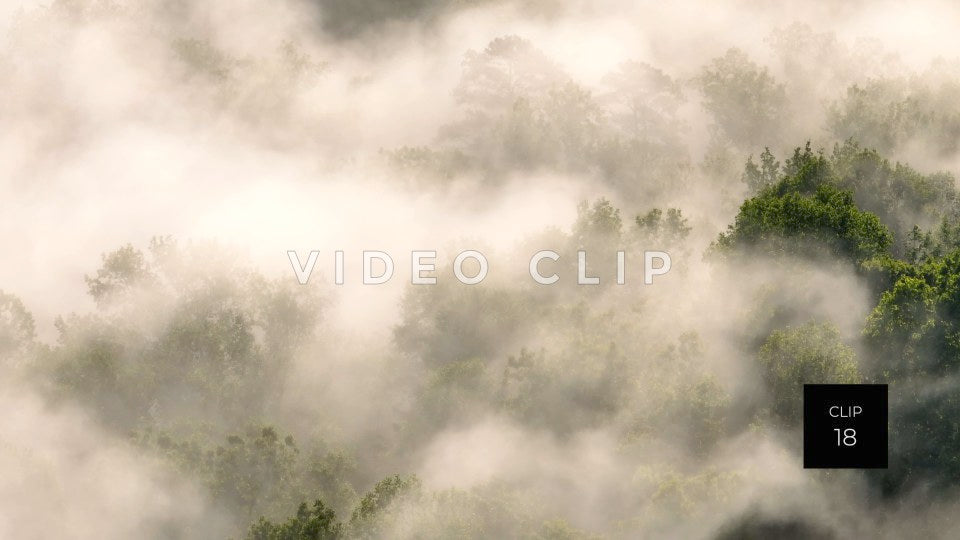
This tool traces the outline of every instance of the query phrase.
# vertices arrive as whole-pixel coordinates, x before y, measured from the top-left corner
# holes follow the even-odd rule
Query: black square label
[[[805,384],[804,389],[804,410],[803,423],[804,445],[804,468],[886,468],[888,464],[888,389],[886,384]]]

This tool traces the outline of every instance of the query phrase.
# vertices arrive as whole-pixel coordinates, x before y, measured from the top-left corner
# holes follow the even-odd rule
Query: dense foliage
[[[200,518],[144,524],[155,536],[273,540],[408,538],[821,538],[870,536],[884,515],[952,515],[960,471],[960,200],[953,174],[960,130],[960,70],[941,60],[922,73],[896,73],[881,54],[847,49],[833,36],[796,23],[769,34],[770,65],[743,49],[719,50],[689,69],[628,59],[590,81],[525,37],[503,34],[464,54],[446,89],[449,111],[394,145],[382,145],[359,110],[403,92],[415,76],[404,72],[403,84],[371,89],[371,80],[418,65],[420,58],[371,67],[363,63],[405,40],[362,42],[412,20],[439,22],[461,8],[489,2],[317,0],[330,49],[286,39],[246,50],[201,30],[206,16],[185,17],[180,2],[148,4],[70,0],[24,14],[9,28],[13,54],[0,50],[0,77],[13,88],[0,101],[0,121],[17,120],[16,107],[35,112],[63,131],[35,134],[9,155],[81,145],[82,135],[106,129],[114,109],[132,110],[124,125],[147,125],[168,114],[203,119],[205,152],[222,143],[243,169],[246,150],[272,167],[350,178],[332,190],[314,192],[298,175],[294,192],[327,195],[339,206],[358,171],[378,179],[360,187],[372,226],[403,230],[398,215],[421,217],[452,243],[458,228],[423,211],[435,204],[506,230],[490,279],[475,287],[441,277],[435,286],[404,285],[395,312],[379,313],[319,276],[303,287],[288,274],[273,277],[226,246],[158,236],[143,246],[133,228],[75,283],[86,290],[84,309],[43,317],[8,289],[0,290],[0,375],[10,388],[25,387],[43,406],[69,419],[51,430],[90,436],[109,456],[91,475],[127,487],[121,456],[129,454],[160,484],[182,482],[196,498],[178,502],[148,490],[156,506],[194,505]],[[890,468],[876,471],[802,472],[802,389],[804,383],[888,383],[890,387]],[[63,30],[73,27],[135,37],[162,67],[130,88],[152,88],[169,79],[173,105],[138,102],[115,107],[57,82],[67,63],[57,56],[55,77],[33,80],[28,59],[50,43],[75,41],[94,51],[105,44]],[[67,491],[55,479],[89,452],[67,448],[67,466],[48,473],[45,456],[24,451],[0,432],[0,458],[52,485],[52,509],[86,494]],[[520,238],[492,207],[528,204],[530,193],[555,195],[570,204],[548,209],[571,219]],[[556,286],[539,286],[528,279],[529,255],[538,249],[554,249],[561,258],[543,263],[562,277]],[[670,251],[675,266],[654,285],[643,285],[640,262],[646,249]],[[579,251],[588,251],[597,286],[575,285]],[[275,220],[298,229],[294,208],[241,216],[243,220]],[[225,190],[246,203],[286,188],[270,179],[250,192]],[[517,4],[547,18],[559,2],[532,0]],[[616,252],[627,252],[627,285],[616,284]],[[343,148],[361,139],[377,148],[356,157]],[[178,24],[135,25],[144,17]],[[169,139],[186,138],[186,120]],[[350,51],[321,59],[316,50]],[[439,39],[427,30],[410,41]],[[409,215],[389,212],[409,202]]]

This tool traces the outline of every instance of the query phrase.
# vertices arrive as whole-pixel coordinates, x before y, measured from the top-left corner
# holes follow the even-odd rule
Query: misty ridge
[[[957,538],[960,389],[960,59],[956,58],[958,8],[949,3],[790,2],[774,7],[748,0],[662,5],[606,0],[358,1],[16,0],[0,7],[0,420],[0,538],[226,538],[268,540],[355,538]],[[806,383],[889,383],[889,468],[878,470],[802,469],[802,385]],[[377,287],[364,287],[362,249],[397,254],[396,277]],[[467,284],[453,270],[465,249],[483,254],[491,265],[482,282]],[[408,254],[429,249],[431,287],[411,285]],[[644,250],[669,253],[670,268],[645,287]],[[582,251],[597,286],[577,285]],[[483,269],[476,258],[462,262],[467,281]]]

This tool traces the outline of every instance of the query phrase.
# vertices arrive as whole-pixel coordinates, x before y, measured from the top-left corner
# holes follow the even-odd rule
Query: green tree
[[[892,232],[899,243],[893,246],[895,255],[905,256],[912,229],[916,225],[931,227],[946,219],[956,216],[958,199],[953,176],[948,173],[921,174],[908,166],[898,163],[892,164],[875,151],[863,148],[850,140],[841,145],[836,145],[829,159],[829,168],[832,181],[843,189],[852,190],[857,207],[877,215]]]
[[[94,277],[85,276],[90,296],[100,305],[106,304],[135,287],[150,284],[155,278],[148,266],[143,252],[134,248],[130,243],[112,252],[102,256],[102,265]]]
[[[665,244],[669,246],[674,246],[686,239],[692,229],[688,224],[688,220],[682,216],[682,210],[675,208],[668,208],[665,215],[662,209],[654,208],[644,215],[638,215],[635,219],[635,224],[642,243],[652,242]]]
[[[802,390],[804,384],[847,384],[860,382],[861,377],[854,350],[841,341],[839,331],[831,323],[811,321],[799,327],[774,331],[759,350],[758,359],[773,413],[779,420],[789,426],[796,426],[802,417]]]
[[[263,517],[251,527],[247,535],[247,540],[337,540],[343,537],[344,531],[343,525],[336,520],[335,512],[325,506],[321,500],[316,500],[311,508],[305,503],[301,503],[295,516],[282,523],[274,523]]]
[[[885,362],[883,366],[890,376],[900,376],[907,374],[944,374],[960,367],[957,361],[960,356],[960,274],[960,251],[955,251],[943,258],[929,261],[921,266],[906,267],[890,289],[883,292],[877,305],[868,318],[865,333]]]
[[[98,308],[93,314],[57,320],[57,345],[42,355],[36,369],[53,377],[55,397],[75,399],[98,410],[107,423],[122,431],[133,428],[145,419],[173,422],[183,418],[215,420],[237,428],[248,424],[250,415],[262,413],[279,390],[293,356],[313,338],[323,302],[316,289],[301,288],[287,279],[268,280],[242,266],[223,250],[202,246],[182,247],[168,239],[154,239],[146,254],[128,245],[104,256],[103,266],[87,281]]]
[[[696,82],[703,97],[703,106],[713,116],[716,128],[734,143],[742,148],[750,148],[765,144],[779,145],[781,137],[780,130],[788,118],[788,106],[784,87],[771,76],[767,68],[758,66],[741,50],[732,47],[723,56],[715,58],[701,70]]]
[[[752,156],[748,157],[741,179],[747,186],[751,193],[757,193],[766,187],[774,185],[780,178],[780,164],[767,147],[760,156],[760,166],[754,163]]]
[[[0,359],[18,356],[24,354],[31,346],[36,338],[34,319],[18,297],[0,291]]]
[[[960,94],[960,88],[946,63],[941,61],[933,64],[927,73],[909,78],[905,77],[875,78],[849,86],[844,96],[832,103],[828,112],[828,128],[839,140],[852,139],[885,153],[898,153],[916,142],[925,156],[940,157],[953,155],[958,150],[957,135],[960,131],[960,114],[955,107]]]
[[[415,476],[402,477],[398,475],[394,475],[378,482],[368,493],[363,496],[351,516],[349,523],[350,535],[360,538],[382,538],[385,532],[388,518],[385,514],[395,505],[405,499],[419,496],[421,491],[421,481]]]
[[[886,254],[893,236],[874,214],[860,210],[854,203],[853,194],[826,183],[817,186],[812,196],[806,196],[784,181],[743,203],[733,225],[721,235],[715,245],[721,253],[747,248],[777,257],[787,255],[839,255],[859,263]]]

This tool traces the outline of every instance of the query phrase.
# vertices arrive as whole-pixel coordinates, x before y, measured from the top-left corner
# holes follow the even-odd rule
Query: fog
[[[800,382],[885,382],[892,372],[876,350],[882,292],[867,256],[822,248],[814,234],[785,245],[769,234],[748,245],[735,227],[743,202],[790,173],[806,143],[824,154],[859,208],[876,214],[892,236],[889,257],[915,264],[911,230],[931,231],[957,217],[955,176],[960,169],[959,8],[952,2],[727,2],[391,1],[7,0],[0,8],[0,369],[0,536],[14,538],[258,538],[251,528],[260,517],[281,524],[318,498],[335,511],[345,537],[707,538],[778,534],[810,537],[956,535],[957,496],[952,477],[940,485],[905,431],[891,431],[892,473],[803,470],[798,386],[779,386],[783,358],[820,358],[819,371],[790,372]],[[957,389],[954,375],[933,370],[903,380],[892,406],[920,387],[930,401]],[[456,282],[451,260],[465,249],[481,250],[490,262],[489,278],[474,287]],[[388,251],[397,269],[386,285],[361,284],[363,250]],[[529,257],[541,248],[558,250],[558,285],[538,287],[528,274]],[[437,249],[436,286],[410,286],[410,252]],[[844,141],[875,150],[889,163],[847,174]],[[321,252],[309,285],[299,286],[286,251]],[[643,285],[643,250],[670,252],[672,271]],[[576,250],[586,249],[600,286],[576,286]],[[774,179],[747,174],[767,147],[777,163]],[[627,285],[614,285],[616,249],[627,250]],[[334,251],[345,251],[345,285],[334,284]],[[920,186],[915,205],[898,185],[899,174]],[[933,349],[909,342],[920,366]]]

